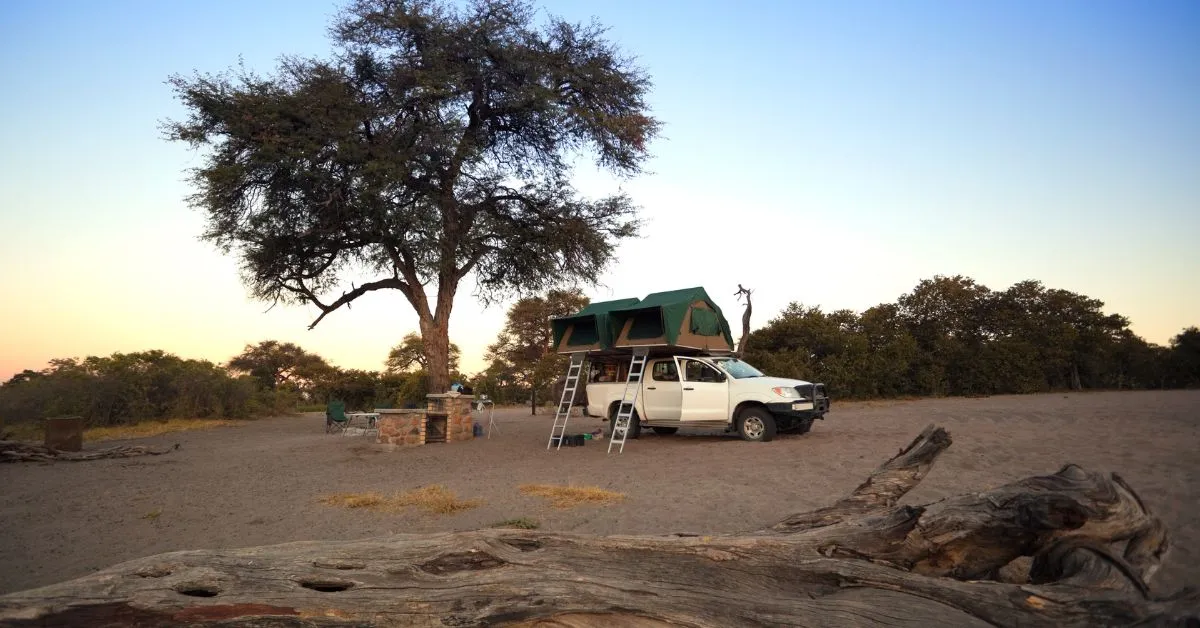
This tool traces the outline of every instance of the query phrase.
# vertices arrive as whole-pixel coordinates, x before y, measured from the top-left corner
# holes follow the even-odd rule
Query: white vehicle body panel
[[[740,404],[751,402],[766,404],[790,403],[790,409],[794,411],[815,410],[814,400],[787,397],[774,392],[776,388],[793,393],[797,386],[811,386],[812,382],[768,376],[736,378],[717,366],[721,359],[687,356],[668,357],[651,358],[648,362],[635,407],[643,425],[653,426],[660,423],[675,426],[701,423],[709,426],[719,423],[732,426],[736,418],[735,413]],[[624,381],[610,382],[592,382],[587,384],[588,415],[607,418],[624,393],[626,385]],[[699,362],[723,376],[724,381],[688,380],[687,373],[701,371],[697,365],[688,366],[687,361]],[[655,378],[656,366],[660,371],[669,369],[667,363],[671,363],[680,381],[666,381]]]

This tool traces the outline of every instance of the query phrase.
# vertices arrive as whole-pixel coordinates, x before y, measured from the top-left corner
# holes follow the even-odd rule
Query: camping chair
[[[326,418],[326,433],[336,433],[343,432],[348,425],[350,420],[345,413],[345,402],[336,400],[331,402],[327,405]]]

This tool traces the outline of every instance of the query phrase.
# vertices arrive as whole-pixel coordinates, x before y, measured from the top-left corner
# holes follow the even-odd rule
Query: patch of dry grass
[[[596,487],[584,486],[562,486],[543,484],[525,484],[518,487],[521,493],[546,498],[554,508],[569,508],[588,504],[601,505],[625,499],[624,494]]]
[[[393,499],[399,507],[415,506],[434,514],[450,514],[475,508],[483,503],[479,500],[459,500],[455,494],[441,485],[434,485],[416,489],[396,495]]]
[[[386,499],[382,496],[376,493],[340,493],[322,497],[319,501],[327,505],[336,506],[353,509],[356,508],[370,508],[377,509],[380,505],[385,503]]]
[[[37,423],[21,422],[23,423],[8,424],[0,425],[0,438],[20,441],[42,441],[44,438],[44,429],[41,423]]]
[[[210,419],[171,419],[164,421],[149,421],[128,425],[88,428],[84,430],[83,438],[85,442],[92,442],[141,438],[182,431],[208,429],[238,425],[243,423],[235,420]],[[45,439],[45,427],[42,421],[0,425],[0,434],[14,440],[39,442]]]
[[[320,499],[321,503],[348,508],[365,508],[376,511],[387,512],[394,512],[410,507],[419,508],[433,514],[451,514],[475,508],[483,504],[482,500],[463,500],[458,498],[456,494],[440,485],[433,485],[398,493],[390,497],[385,497],[377,493],[343,493],[326,496]]]
[[[84,440],[89,442],[141,438],[182,431],[208,429],[238,425],[239,421],[215,419],[172,419],[165,421],[150,421],[130,425],[92,428],[84,430]]]

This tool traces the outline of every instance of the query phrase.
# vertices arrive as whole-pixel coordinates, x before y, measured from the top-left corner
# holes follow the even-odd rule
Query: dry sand
[[[546,451],[551,416],[530,417],[527,410],[498,411],[500,430],[493,438],[385,452],[365,438],[325,435],[321,415],[274,418],[231,428],[173,434],[127,442],[158,445],[180,443],[181,449],[163,456],[72,463],[0,465],[0,592],[10,592],[78,577],[125,560],[175,550],[253,546],[298,540],[359,538],[398,533],[473,529],[520,516],[539,521],[543,529],[600,534],[740,531],[761,528],[791,513],[824,506],[854,488],[867,474],[931,422],[946,427],[955,442],[906,502],[919,504],[957,493],[981,490],[1030,475],[1052,473],[1068,462],[1122,474],[1169,526],[1174,547],[1154,586],[1166,592],[1200,581],[1200,432],[1200,391],[1059,394],[890,402],[836,403],[830,416],[808,435],[782,437],[771,443],[747,443],[720,433],[647,436],[628,443],[622,455],[606,455],[607,441],[589,441],[585,447]],[[372,491],[386,493],[441,483],[464,498],[484,500],[480,508],[448,516],[338,509],[317,502],[331,492]],[[616,504],[559,510],[517,490],[521,483],[565,483],[600,486],[628,495]],[[591,419],[572,419],[571,432],[597,429],[604,423]]]

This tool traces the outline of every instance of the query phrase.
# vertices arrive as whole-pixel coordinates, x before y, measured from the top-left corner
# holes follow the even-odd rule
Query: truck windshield
[[[735,379],[759,377],[763,377],[764,374],[749,364],[738,359],[727,358],[713,360],[713,362]]]

